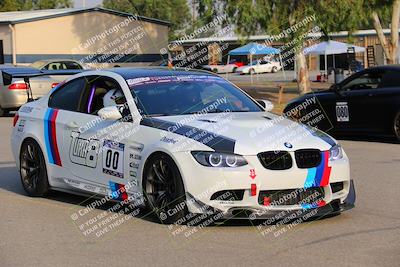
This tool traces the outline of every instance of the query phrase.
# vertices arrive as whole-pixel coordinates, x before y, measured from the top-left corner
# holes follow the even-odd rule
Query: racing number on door
[[[347,102],[337,102],[336,105],[336,113],[337,121],[340,122],[348,122],[349,120],[349,110]]]
[[[108,169],[113,168],[111,169],[116,170],[118,169],[119,155],[120,155],[118,151],[107,150],[106,155],[106,166]]]
[[[103,146],[103,173],[107,174],[121,178],[123,178],[123,172],[124,150],[124,144],[107,140],[105,140]]]

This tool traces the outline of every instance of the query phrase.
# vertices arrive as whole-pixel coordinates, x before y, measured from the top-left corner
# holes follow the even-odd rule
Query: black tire
[[[254,75],[255,74],[255,70],[254,69],[250,69],[249,72],[250,75]]]
[[[394,126],[394,132],[395,136],[400,143],[400,110],[396,115],[394,119],[393,128]]]
[[[272,73],[276,73],[278,70],[276,66],[274,66],[271,71]]]
[[[236,72],[237,68],[238,67],[234,67],[232,71],[234,74]]]
[[[21,181],[24,188],[28,195],[34,197],[41,197],[47,194],[49,190],[48,178],[45,159],[39,145],[35,140],[31,139],[26,139],[23,143],[21,147],[20,156],[20,171]]]
[[[167,155],[163,153],[157,153],[149,158],[145,165],[143,175],[143,191],[147,207],[153,211],[157,218],[162,223],[170,224],[177,223],[187,223],[186,219],[189,213],[187,208],[186,201],[185,191],[181,175],[178,168],[173,160]]]
[[[0,107],[0,117],[2,117],[6,115],[6,111]]]
[[[214,73],[218,73],[218,69],[213,69],[212,72]]]

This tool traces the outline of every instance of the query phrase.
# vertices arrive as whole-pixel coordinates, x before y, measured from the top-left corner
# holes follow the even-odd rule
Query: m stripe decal
[[[216,151],[223,152],[234,153],[235,140],[229,138],[224,136],[209,132],[205,130],[193,127],[170,122],[158,119],[152,118],[145,118],[141,121],[141,125],[155,128],[173,133],[187,137],[203,144],[210,147]]]
[[[44,120],[44,130],[46,149],[48,157],[50,163],[60,166],[62,166],[61,160],[60,156],[57,142],[56,121],[58,114],[58,110],[54,109],[48,109],[46,112]]]
[[[322,158],[320,163],[317,167],[311,168],[308,169],[306,180],[304,184],[304,188],[327,186],[329,183],[331,168],[328,164],[329,160],[329,151],[324,151],[320,153]]]

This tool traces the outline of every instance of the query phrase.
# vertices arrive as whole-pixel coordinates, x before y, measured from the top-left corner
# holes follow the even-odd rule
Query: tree
[[[183,34],[188,26],[190,19],[190,13],[187,1],[185,0],[171,0],[167,1],[163,0],[104,0],[103,5],[106,8],[117,10],[163,20],[169,21],[171,24],[170,39],[174,39]]]
[[[383,48],[384,53],[388,64],[395,64],[398,47],[399,33],[400,5],[400,0],[379,0],[381,1],[374,0],[365,1],[365,7],[364,12],[366,13],[366,17],[372,18],[374,28],[378,36],[379,41]],[[390,43],[389,44],[384,34],[382,25],[389,26],[390,23],[391,33]],[[391,18],[391,21],[387,18]]]
[[[16,0],[0,0],[0,11],[4,12],[9,11],[35,10],[40,9],[47,9],[62,8],[71,7],[72,5],[72,1],[70,0]]]

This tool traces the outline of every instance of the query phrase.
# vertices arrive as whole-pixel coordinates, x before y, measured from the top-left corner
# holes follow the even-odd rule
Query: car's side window
[[[344,91],[353,91],[357,90],[374,89],[378,88],[380,86],[384,72],[368,72],[370,73],[365,73],[349,81],[345,84],[341,86],[341,90]]]
[[[62,65],[66,68],[64,69],[82,69],[82,68],[78,63],[70,61],[66,61],[62,63],[64,64]]]
[[[86,82],[85,78],[78,78],[68,82],[59,88],[50,96],[49,103],[49,107],[63,110],[74,111],[79,112],[80,110],[81,102],[84,90],[86,86]]]
[[[391,70],[392,71],[387,71],[383,77],[381,84],[379,87],[382,88],[389,88],[398,87],[396,88],[400,89],[400,73],[399,71]]]
[[[111,78],[103,76],[91,76],[88,80],[88,85],[85,92],[84,97],[83,103],[83,108],[82,112],[89,114],[96,115],[100,109],[106,106],[120,106],[126,104],[126,99],[117,81]]]

